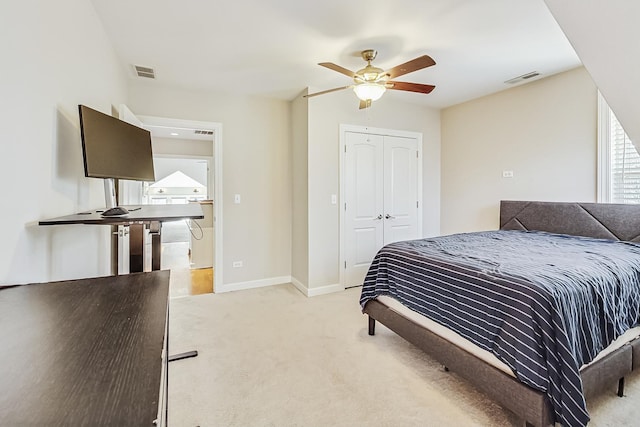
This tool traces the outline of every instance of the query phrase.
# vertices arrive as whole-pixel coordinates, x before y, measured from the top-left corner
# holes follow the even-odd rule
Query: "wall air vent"
[[[538,76],[540,76],[540,72],[534,71],[511,79],[504,82],[504,83],[509,84],[514,84],[522,82],[529,80]]]
[[[197,135],[213,135],[213,131],[211,130],[196,130],[193,132]]]
[[[133,65],[137,76],[140,77],[146,78],[155,79],[155,73],[154,69],[147,67],[137,65]]]

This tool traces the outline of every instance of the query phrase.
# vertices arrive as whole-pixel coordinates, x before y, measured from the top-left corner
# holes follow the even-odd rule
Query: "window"
[[[640,203],[640,156],[636,148],[626,134],[615,116],[600,94],[598,103],[599,125],[599,139],[598,198],[598,202],[623,203]]]

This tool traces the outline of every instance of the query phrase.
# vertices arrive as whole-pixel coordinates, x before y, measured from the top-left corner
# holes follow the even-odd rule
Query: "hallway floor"
[[[174,298],[211,293],[214,291],[213,280],[213,268],[190,269],[188,230],[184,222],[172,222],[163,224],[163,238],[161,260],[162,269],[171,269],[170,293],[170,297]]]

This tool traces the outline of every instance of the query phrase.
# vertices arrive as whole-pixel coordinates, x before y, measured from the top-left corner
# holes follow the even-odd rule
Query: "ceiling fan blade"
[[[436,86],[423,84],[405,82],[389,81],[386,85],[387,89],[396,90],[408,91],[427,94],[431,92]]]
[[[349,86],[340,87],[318,92],[311,94],[303,95],[304,98],[312,97],[324,94],[342,90],[347,89],[352,87],[352,85],[347,85]]]
[[[368,100],[360,100],[359,107],[359,109],[363,109],[368,108],[371,106],[372,102],[370,99]]]
[[[435,61],[427,55],[422,55],[424,56],[419,57],[390,69],[386,72],[390,77],[392,79],[415,71],[429,67],[435,65]]]
[[[328,62],[323,62],[325,63],[319,63],[318,65],[325,67],[343,74],[349,77],[353,78],[356,74],[354,72],[347,69],[336,64]]]

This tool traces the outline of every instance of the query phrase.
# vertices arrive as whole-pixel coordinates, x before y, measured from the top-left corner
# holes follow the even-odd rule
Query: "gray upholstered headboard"
[[[515,201],[501,201],[500,210],[500,230],[532,230],[563,234],[627,241],[640,242],[640,205],[620,204],[561,202]]]

